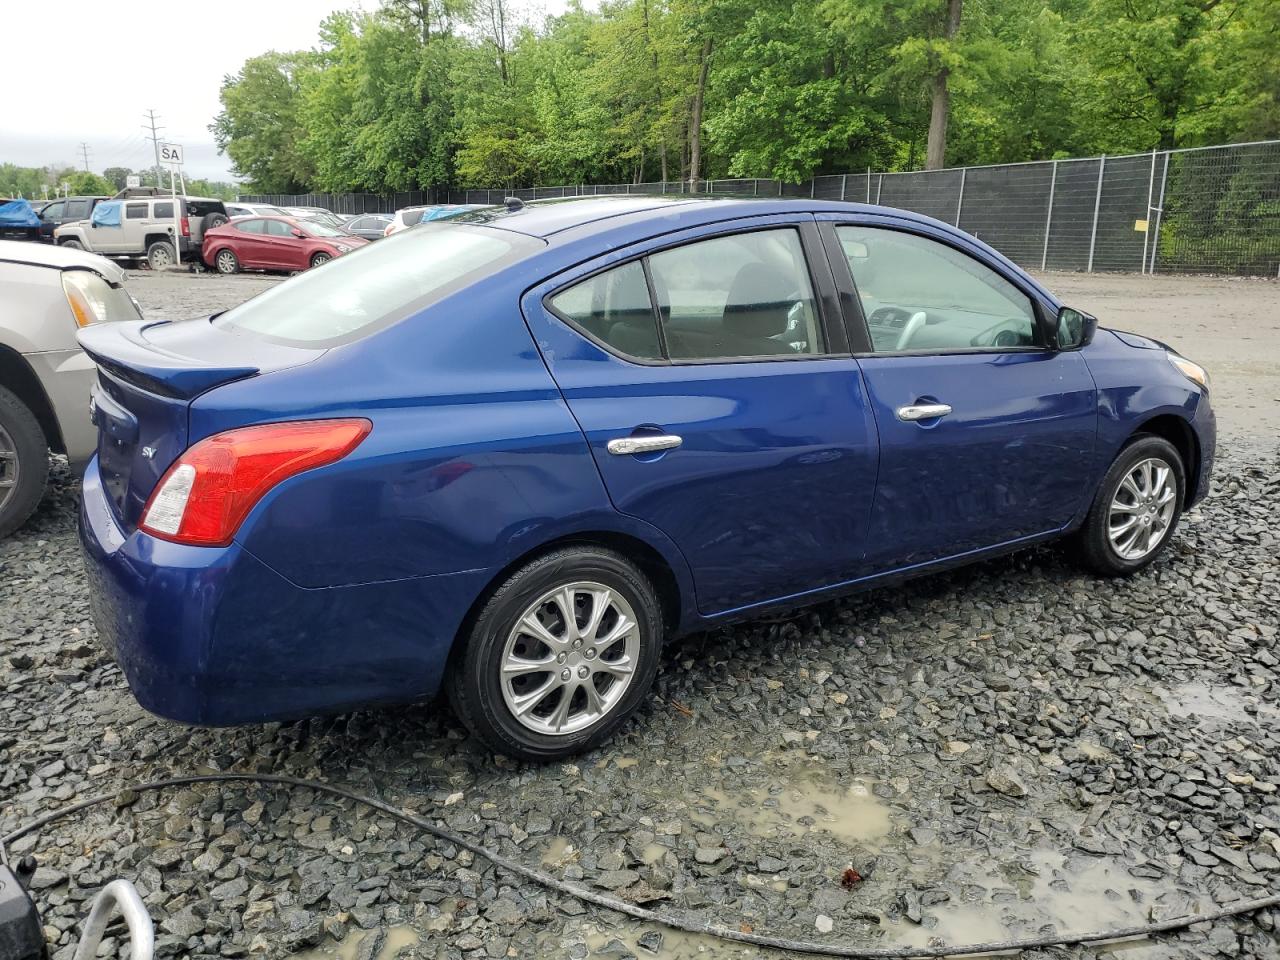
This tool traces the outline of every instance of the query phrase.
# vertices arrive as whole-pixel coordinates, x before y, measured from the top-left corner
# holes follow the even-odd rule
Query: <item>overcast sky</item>
[[[65,0],[55,5],[21,0],[5,5],[3,73],[5,92],[0,110],[0,160],[28,167],[63,163],[81,168],[80,143],[89,143],[89,168],[98,173],[110,166],[140,168],[154,164],[153,149],[143,129],[147,110],[156,110],[162,139],[184,145],[187,176],[231,181],[228,159],[219,155],[207,127],[220,108],[218,93],[224,75],[237,72],[247,58],[272,50],[306,49],[316,44],[319,24],[334,9],[377,8],[377,0],[225,0],[212,6],[103,4],[100,0]],[[533,0],[522,7],[560,12],[568,5],[562,0]]]

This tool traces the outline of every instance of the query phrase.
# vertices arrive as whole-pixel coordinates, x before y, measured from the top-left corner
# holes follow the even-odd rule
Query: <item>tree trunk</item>
[[[689,124],[690,154],[689,180],[692,190],[696,192],[700,177],[701,153],[701,128],[704,99],[713,42],[709,35],[704,41],[701,52],[697,83],[693,99]]]
[[[934,76],[932,87],[932,102],[931,117],[929,126],[925,167],[930,170],[942,168],[945,164],[946,139],[949,109],[949,90],[948,86],[949,68],[943,64]],[[961,16],[962,0],[948,0],[948,8],[944,36],[948,42],[953,38],[959,27]]]

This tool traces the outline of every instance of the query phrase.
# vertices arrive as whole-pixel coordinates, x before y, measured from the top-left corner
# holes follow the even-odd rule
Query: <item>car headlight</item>
[[[78,326],[83,327],[99,322],[141,319],[141,311],[136,302],[129,293],[120,287],[113,287],[97,274],[83,269],[62,271],[62,285],[70,308]]]
[[[1206,370],[1199,365],[1176,354],[1170,353],[1167,356],[1171,364],[1190,380],[1198,385],[1204,390],[1209,390],[1209,376]]]

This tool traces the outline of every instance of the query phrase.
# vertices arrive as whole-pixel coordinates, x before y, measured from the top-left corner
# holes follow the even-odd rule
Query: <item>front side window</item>
[[[41,216],[46,219],[58,219],[62,217],[65,204],[64,202],[59,202],[48,205],[42,212]]]
[[[817,320],[815,300],[798,231],[784,227],[704,240],[658,253],[649,258],[653,286],[670,358],[674,361],[719,358],[763,357],[822,353],[824,348]]]
[[[148,215],[148,204],[144,202],[142,203],[130,203],[126,204],[126,211],[125,215],[127,219],[145,219]]]
[[[878,353],[1034,347],[1037,343],[1035,310],[1029,297],[995,271],[971,257],[943,243],[909,233],[881,228],[842,226],[836,229],[859,295],[873,348]]]
[[[553,296],[549,301],[554,311],[575,324],[595,339],[630,357],[653,360],[664,359],[659,342],[656,321],[641,262],[635,261],[597,274]]]
[[[545,247],[544,241],[513,232],[445,223],[411,230],[363,247],[326,265],[325,269],[305,272],[218,316],[214,324],[223,328],[255,334],[281,342],[312,346],[334,345],[403,318],[452,293],[493,275],[500,269]]]
[[[278,220],[258,221],[265,224],[265,233],[270,236],[279,237],[291,237],[293,230],[292,225],[284,221]]]

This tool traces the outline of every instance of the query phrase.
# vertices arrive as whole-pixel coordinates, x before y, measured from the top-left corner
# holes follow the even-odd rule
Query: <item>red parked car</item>
[[[202,255],[205,264],[223,274],[233,274],[242,269],[297,271],[314,267],[368,243],[365,239],[347,234],[321,222],[299,218],[246,216],[237,218],[222,226],[206,231],[203,238]]]

